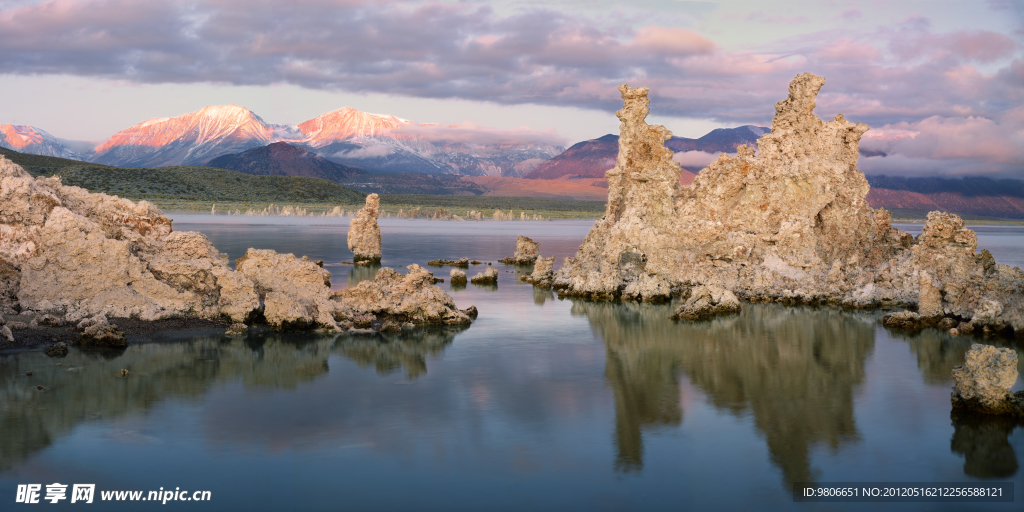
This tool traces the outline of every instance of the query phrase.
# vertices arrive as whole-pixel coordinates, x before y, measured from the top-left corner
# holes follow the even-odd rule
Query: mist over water
[[[60,360],[34,351],[0,355],[0,502],[12,503],[18,483],[96,483],[98,490],[175,488],[212,491],[213,502],[168,505],[208,510],[683,510],[865,510],[878,504],[792,503],[791,483],[806,481],[922,482],[1011,481],[1023,491],[1024,424],[1011,420],[950,414],[951,371],[974,341],[1012,347],[1024,366],[1021,343],[998,338],[955,337],[933,329],[914,335],[887,331],[877,322],[882,313],[744,303],[741,314],[700,323],[673,323],[670,305],[559,300],[554,294],[519,282],[516,276],[531,269],[496,263],[513,252],[518,233],[540,241],[542,255],[561,258],[573,254],[593,222],[438,222],[382,218],[384,266],[424,265],[430,259],[468,257],[486,262],[468,269],[471,276],[492,262],[499,270],[499,285],[449,289],[460,309],[476,304],[481,316],[467,329],[427,329],[384,336],[251,331],[246,337],[228,338],[212,332],[113,351],[72,351]],[[347,220],[176,216],[175,230],[200,230],[234,260],[251,246],[323,259],[337,289],[371,278],[376,268],[345,266]],[[1017,510],[1014,503],[976,504],[899,503],[887,507],[898,510]],[[1007,252],[1024,253],[1024,236],[997,232],[978,236],[1002,244]],[[155,505],[103,502],[90,508],[135,510]],[[447,281],[449,267],[431,270]]]

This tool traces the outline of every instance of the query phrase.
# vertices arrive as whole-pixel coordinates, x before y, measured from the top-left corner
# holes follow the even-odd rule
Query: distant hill
[[[177,199],[203,201],[269,202],[358,204],[365,200],[365,194],[319,178],[282,176],[256,176],[218,168],[194,166],[180,166],[145,169],[113,167],[60,158],[24,154],[0,147],[0,154],[20,165],[34,176],[59,176],[64,184],[82,187],[93,192],[100,192],[136,200],[145,199],[153,201],[164,199]]]
[[[867,200],[870,206],[877,208],[919,210],[939,210],[968,213],[976,215],[1016,219],[1024,218],[1024,181],[1011,179],[994,179],[982,177],[948,178],[928,177],[916,178],[892,177],[881,175],[870,175],[866,177],[871,187]]]
[[[557,179],[568,175],[584,178],[604,178],[606,171],[614,167],[618,156],[618,135],[610,134],[598,138],[577,143],[559,155],[541,164],[523,177],[529,179]],[[709,153],[734,152],[736,147],[742,144],[755,145],[758,138],[769,131],[769,128],[748,125],[730,129],[716,129],[697,139],[674,137],[666,142],[665,146],[676,152],[701,151]],[[686,169],[692,172],[700,169]]]
[[[284,142],[279,142],[251,149],[240,153],[220,156],[212,159],[206,165],[231,170],[253,175],[276,176],[300,176],[320,178],[340,183],[344,179],[366,173],[362,169],[332,162],[307,149],[294,146]]]

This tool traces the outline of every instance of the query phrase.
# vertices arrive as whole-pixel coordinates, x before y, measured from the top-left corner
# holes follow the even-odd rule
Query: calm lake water
[[[515,269],[496,262],[513,253],[518,233],[540,240],[542,255],[562,257],[573,254],[593,222],[441,222],[382,219],[384,265],[395,267],[442,257],[490,260],[501,270],[497,287],[470,286],[450,292],[460,307],[477,306],[481,316],[467,329],[432,329],[384,337],[339,335],[253,333],[244,338],[225,338],[219,332],[197,333],[155,343],[135,343],[122,352],[72,352],[60,361],[32,351],[0,356],[0,504],[13,511],[17,484],[96,483],[97,501],[88,510],[159,510],[157,503],[98,502],[102,490],[210,490],[212,502],[168,502],[167,510],[845,510],[1020,510],[1020,502],[985,504],[887,503],[793,503],[791,482],[1013,482],[1018,495],[1024,492],[1024,423],[988,418],[950,416],[951,369],[978,338],[954,337],[931,329],[916,336],[889,332],[878,324],[881,313],[744,304],[741,315],[698,324],[670,322],[671,306],[566,301],[517,281]],[[347,220],[176,215],[175,229],[205,232],[219,249],[236,259],[250,246],[324,259],[335,289],[372,277],[373,270],[345,265]],[[999,262],[1024,265],[1024,227],[979,227],[980,247],[989,247]],[[1020,342],[989,338],[985,343],[1013,347],[1024,364]],[[434,272],[447,280],[449,267]]]

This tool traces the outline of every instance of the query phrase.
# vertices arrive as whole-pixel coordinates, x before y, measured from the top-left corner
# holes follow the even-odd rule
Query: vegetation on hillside
[[[145,199],[158,204],[168,201],[260,203],[315,203],[354,204],[364,202],[365,194],[324,179],[304,177],[251,175],[219,168],[194,166],[176,166],[151,169],[114,167],[58,158],[29,155],[3,149],[2,154],[23,167],[34,176],[59,176],[64,184],[81,187],[94,192],[101,192],[135,200]]]

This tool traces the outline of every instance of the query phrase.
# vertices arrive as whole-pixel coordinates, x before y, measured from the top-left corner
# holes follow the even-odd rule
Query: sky
[[[752,124],[770,126],[774,103],[786,97],[788,82],[799,73],[811,72],[826,78],[815,113],[827,119],[839,114],[870,126],[861,143],[874,156],[861,158],[859,166],[864,172],[920,176],[981,174],[1024,179],[1024,0],[762,1],[491,1],[231,0],[54,0],[48,1],[0,0],[0,124],[30,124],[64,139],[98,141],[149,118],[178,116],[212,104],[242,104],[270,123],[297,123],[345,106],[430,123],[480,127],[492,138],[497,131],[569,144],[618,131],[619,83],[651,88],[651,124],[665,124],[678,136],[698,137],[715,128]]]

